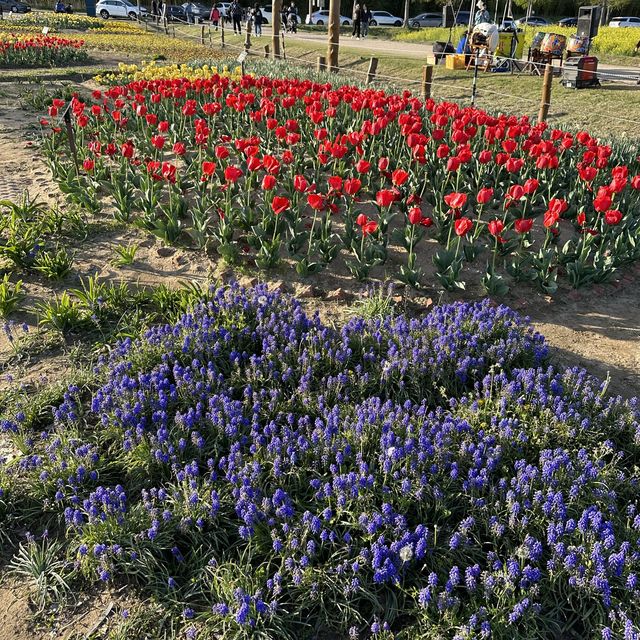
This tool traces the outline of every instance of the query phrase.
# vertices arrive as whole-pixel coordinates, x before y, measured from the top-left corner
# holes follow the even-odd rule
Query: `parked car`
[[[538,16],[530,16],[528,19],[525,17],[516,20],[515,22],[518,27],[531,26],[546,26],[550,24],[548,20],[542,17]]]
[[[394,26],[401,27],[403,24],[403,19],[397,16],[393,16],[391,13],[384,11],[372,11],[372,17],[370,21],[370,26]]]
[[[518,26],[513,18],[505,18],[501,23],[499,27],[500,31],[518,31]]]
[[[608,27],[618,27],[623,28],[632,27],[640,27],[640,17],[614,17],[609,23]]]
[[[327,25],[329,22],[329,10],[320,10],[307,15],[305,19],[305,24],[310,25],[319,25],[317,26]],[[351,23],[351,19],[344,16],[340,16],[340,24],[343,26],[349,26]]]
[[[13,13],[27,13],[31,11],[31,7],[26,3],[14,0],[0,0],[0,7],[2,7],[3,12],[5,11]]]
[[[201,22],[209,19],[211,9],[199,3],[195,2],[184,2],[181,6],[184,10],[186,15],[188,16],[190,12],[192,18],[197,22]],[[189,4],[191,8],[189,13]]]
[[[186,22],[187,16],[185,10],[182,6],[178,5],[166,5],[166,17],[168,21],[177,21]]]
[[[113,17],[125,18],[129,18],[134,20],[138,19],[138,6],[131,3],[126,0],[99,0],[96,5],[96,14],[105,19]],[[140,17],[146,16],[148,12],[144,7],[140,7]]]
[[[455,26],[465,26],[469,24],[470,16],[470,12],[466,11],[460,11],[456,14],[455,21]]]
[[[558,24],[563,27],[576,27],[578,23],[578,21],[577,17],[569,17],[559,20]]]
[[[412,18],[410,18],[409,23],[410,27],[414,28],[427,27],[442,27],[442,13],[422,13]]]
[[[272,6],[271,5],[267,6],[261,6],[260,8],[262,15],[262,24],[264,25],[272,23]]]
[[[227,16],[228,10],[231,5],[231,3],[227,2],[219,2],[214,5],[219,11],[222,18],[226,18]]]

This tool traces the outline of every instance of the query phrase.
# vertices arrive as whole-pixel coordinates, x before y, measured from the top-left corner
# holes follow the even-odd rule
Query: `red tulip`
[[[635,176],[631,179],[630,186],[635,190],[640,190],[640,174]]]
[[[325,207],[325,200],[324,195],[313,193],[307,195],[307,201],[311,208],[317,211],[322,211]]]
[[[526,233],[530,231],[533,225],[533,219],[519,218],[521,219],[516,219],[514,225],[516,232],[522,234]]]
[[[361,159],[356,163],[355,169],[356,168],[357,173],[367,173],[371,167],[371,163],[365,160]]]
[[[383,157],[379,159],[378,164],[378,168],[380,172],[384,172],[387,171],[389,164],[389,160],[387,157]]]
[[[94,160],[93,160],[89,158],[85,158],[83,162],[83,168],[86,172],[90,173],[94,170],[95,164]]]
[[[409,177],[409,173],[407,171],[400,169],[396,169],[392,174],[392,180],[393,184],[397,186],[401,186],[407,181]]]
[[[368,219],[366,215],[362,213],[358,215],[356,219],[356,223],[357,225],[362,227],[363,226],[367,223]]]
[[[543,223],[546,228],[549,228],[556,224],[559,219],[560,214],[556,211],[549,210],[545,213]]]
[[[160,151],[163,147],[165,143],[165,138],[160,135],[156,135],[151,137],[151,142],[154,147]]]
[[[479,163],[484,164],[488,164],[492,159],[492,155],[491,151],[487,150],[484,150],[479,153],[478,158]]]
[[[351,178],[344,181],[343,190],[347,195],[354,196],[360,189],[362,184],[360,180],[356,178]]]
[[[598,172],[596,168],[591,166],[581,166],[578,170],[579,175],[582,180],[588,183],[592,182],[596,177]]]
[[[605,222],[609,225],[618,225],[623,218],[623,214],[618,210],[607,210],[604,216]]]
[[[611,195],[606,187],[604,188],[601,187],[598,191],[597,195],[593,202],[595,210],[599,212],[605,212],[610,208],[612,201]]]
[[[214,162],[210,161],[203,161],[202,164],[202,172],[204,176],[211,176],[215,173],[216,169],[216,165]]]
[[[262,164],[267,172],[271,174],[276,175],[279,171],[280,166],[280,162],[274,157],[270,155],[265,155],[262,160]]]
[[[305,177],[301,175],[295,175],[293,182],[294,189],[299,192],[304,193],[308,187],[308,183]]]
[[[121,150],[122,156],[126,158],[132,158],[134,153],[134,147],[132,143],[130,142],[126,142],[122,144]]]
[[[436,152],[436,156],[438,159],[442,159],[446,158],[449,154],[450,153],[450,149],[446,144],[442,144],[437,148]]]
[[[525,194],[530,195],[534,193],[538,189],[539,185],[539,181],[535,178],[531,178],[526,180],[523,186],[523,190]]]
[[[235,183],[243,174],[242,170],[235,166],[231,165],[226,167],[224,171],[224,176],[226,181]]]
[[[466,235],[473,227],[473,221],[466,217],[462,217],[455,221],[454,225],[455,233],[461,237]]]
[[[485,204],[489,203],[492,199],[494,194],[494,188],[482,188],[478,193],[476,197],[478,204]]]
[[[376,202],[381,208],[388,207],[393,203],[396,198],[396,193],[391,190],[386,189],[377,192],[376,197]]]
[[[459,170],[460,164],[460,160],[457,156],[453,156],[448,159],[447,166],[447,171],[452,172],[456,172]]]
[[[261,188],[265,191],[269,191],[275,188],[277,182],[275,176],[271,175],[272,174],[268,174],[264,176],[261,184]],[[226,170],[225,173],[226,175]]]
[[[186,151],[186,145],[181,142],[177,142],[173,145],[172,149],[174,153],[178,156],[182,156],[185,155]]]
[[[558,217],[568,209],[568,204],[565,200],[557,198],[552,198],[549,202],[548,206],[548,210],[551,212],[557,213]]]
[[[230,154],[229,150],[225,146],[219,145],[215,147],[215,155],[217,159],[221,160],[227,158]]]
[[[290,207],[290,202],[288,198],[281,196],[275,196],[272,200],[271,205],[273,211],[275,215],[279,215]]]
[[[585,224],[586,220],[586,215],[584,211],[580,211],[577,215],[576,219],[579,225],[583,226]]]
[[[488,223],[488,230],[491,235],[495,237],[499,237],[504,228],[504,223],[498,219],[494,219]]]
[[[415,225],[420,223],[422,219],[422,213],[420,207],[412,207],[408,213],[408,217],[410,224]]]
[[[363,226],[362,227],[362,232],[364,236],[371,234],[376,232],[378,228],[378,223],[372,220],[370,220]]]
[[[332,176],[328,178],[328,183],[330,187],[333,191],[338,192],[341,190],[343,181],[341,177],[339,176]]]
[[[462,193],[453,192],[444,196],[444,200],[447,205],[453,209],[462,209],[467,201],[467,195]]]

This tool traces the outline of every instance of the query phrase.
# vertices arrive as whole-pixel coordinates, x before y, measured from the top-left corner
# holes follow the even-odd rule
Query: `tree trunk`
[[[408,28],[409,26],[410,1],[411,0],[405,0],[404,5],[404,20],[403,24],[404,28]]]

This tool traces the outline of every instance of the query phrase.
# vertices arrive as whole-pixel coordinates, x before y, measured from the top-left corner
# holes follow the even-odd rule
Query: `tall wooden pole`
[[[280,58],[280,40],[281,18],[281,12],[282,0],[272,0],[272,42],[273,58]]]
[[[327,57],[329,70],[333,72],[338,72],[339,43],[340,27],[340,0],[330,0],[329,13],[328,42]]]
[[[548,114],[551,98],[551,92],[553,77],[553,66],[550,64],[546,64],[543,82],[540,108],[538,116],[538,124],[546,121]]]

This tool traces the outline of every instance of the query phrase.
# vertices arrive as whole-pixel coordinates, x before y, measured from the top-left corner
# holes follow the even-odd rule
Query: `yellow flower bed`
[[[113,51],[135,55],[148,58],[162,56],[167,59],[178,63],[195,59],[208,59],[222,57],[222,53],[219,49],[206,46],[200,44],[166,36],[162,34],[145,33],[139,30],[132,34],[128,33],[107,33],[94,30],[81,34],[87,48],[104,51]]]
[[[205,79],[217,74],[236,80],[241,79],[241,68],[237,67],[232,70],[226,65],[221,68],[209,65],[195,66],[184,64],[159,65],[154,61],[141,63],[141,65],[119,63],[117,72],[94,77],[96,81],[104,84],[123,83],[142,80],[169,80],[179,78],[185,78],[191,81],[199,79]]]

